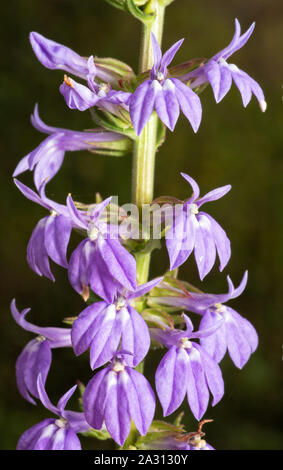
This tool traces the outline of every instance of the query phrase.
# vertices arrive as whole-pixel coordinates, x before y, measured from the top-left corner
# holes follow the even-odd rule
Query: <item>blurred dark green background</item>
[[[254,98],[245,111],[236,88],[217,106],[209,88],[202,94],[203,120],[198,134],[194,136],[188,122],[181,116],[174,135],[168,132],[167,141],[158,154],[156,173],[156,195],[169,194],[185,199],[189,189],[178,173],[184,171],[197,178],[203,194],[217,186],[232,183],[232,191],[224,198],[206,208],[227,231],[232,243],[232,259],[222,275],[216,267],[207,277],[201,287],[207,292],[224,292],[227,288],[225,275],[229,274],[237,285],[245,269],[249,269],[249,284],[242,297],[230,303],[256,326],[260,339],[259,348],[242,371],[237,370],[227,357],[221,364],[226,384],[226,397],[214,408],[209,408],[206,417],[216,420],[207,429],[207,440],[217,449],[282,449],[282,371],[282,271],[283,253],[281,244],[283,225],[282,199],[283,137],[282,92],[283,76],[283,5],[281,0],[197,0],[176,0],[167,10],[163,49],[182,37],[187,38],[174,63],[194,57],[209,57],[229,43],[234,31],[234,18],[238,17],[245,30],[256,19],[256,30],[246,47],[231,59],[257,80],[265,91],[268,107],[266,114],[262,115]],[[42,119],[49,125],[83,130],[92,126],[89,114],[68,110],[57,90],[63,73],[45,69],[35,58],[29,44],[28,33],[33,30],[71,47],[83,55],[113,56],[122,59],[137,69],[139,45],[139,23],[100,0],[11,0],[1,5],[1,74],[0,78],[1,152],[1,266],[1,395],[0,412],[2,449],[14,449],[21,432],[50,414],[39,406],[34,407],[21,398],[16,388],[14,369],[16,359],[24,346],[32,337],[13,322],[9,309],[9,301],[15,296],[20,309],[31,306],[30,320],[42,325],[60,325],[61,318],[78,314],[83,307],[82,301],[68,284],[65,270],[52,266],[56,279],[55,284],[34,274],[28,267],[25,256],[28,239],[38,219],[46,214],[43,210],[25,199],[14,186],[11,175],[19,159],[38,145],[43,138],[30,124],[29,117],[37,101]],[[130,200],[131,158],[110,159],[85,152],[68,153],[61,171],[48,187],[50,196],[62,201],[70,191],[77,200],[89,202],[97,190],[104,196],[119,194],[121,204]],[[87,383],[91,375],[88,365],[88,355],[75,359],[71,351],[58,350],[53,352],[54,362],[47,383],[48,391],[54,402],[79,378]],[[183,278],[200,286],[194,262],[191,258],[182,269]],[[167,268],[167,256],[156,251],[153,259],[152,274],[159,274]],[[146,366],[146,375],[151,378],[161,356],[156,352],[150,366]],[[196,424],[188,410],[185,420],[188,431],[193,431]],[[87,448],[100,448],[100,443],[83,442]],[[22,181],[31,183],[31,175],[24,175]],[[109,443],[102,442],[103,448]]]

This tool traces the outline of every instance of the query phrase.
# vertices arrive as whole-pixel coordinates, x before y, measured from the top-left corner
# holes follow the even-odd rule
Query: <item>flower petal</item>
[[[147,80],[140,85],[135,91],[130,99],[129,106],[130,116],[135,130],[137,135],[140,135],[146,123],[147,123],[151,116],[154,108],[155,96],[156,91],[154,85],[155,81]]]
[[[171,79],[174,83],[176,87],[175,94],[179,102],[180,107],[182,111],[189,121],[194,131],[196,133],[200,125],[202,114],[202,109],[200,100],[198,96],[187,86],[177,79]]]
[[[164,124],[172,131],[174,130],[180,111],[179,103],[175,95],[175,85],[170,79],[166,79],[162,87],[157,87],[157,90],[155,98],[155,109],[159,117]]]
[[[172,346],[162,359],[156,371],[155,380],[157,393],[163,409],[164,416],[167,416],[174,412],[181,404],[186,393],[187,381],[188,377],[187,372],[188,362],[188,357],[183,348],[177,348],[176,346]]]
[[[66,268],[68,267],[68,263],[66,257],[68,244],[70,239],[72,228],[71,220],[63,215],[52,215],[48,217],[45,227],[45,241],[44,241],[47,253],[52,260],[59,265]]]

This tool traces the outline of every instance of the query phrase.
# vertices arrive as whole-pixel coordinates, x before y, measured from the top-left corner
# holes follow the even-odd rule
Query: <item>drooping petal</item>
[[[94,253],[93,262],[90,269],[89,276],[89,282],[92,290],[100,297],[110,303],[112,303],[117,292],[117,289],[119,285],[113,277],[101,255],[100,251],[96,249]]]
[[[226,233],[218,223],[208,214],[200,212],[199,215],[205,215],[205,217],[209,219],[212,229],[212,233],[215,243],[220,262],[219,270],[222,271],[227,264],[231,256],[231,245],[230,241],[227,236]]]
[[[237,367],[241,369],[246,363],[249,360],[250,356],[257,346],[257,335],[255,330],[251,324],[245,319],[238,314],[232,309],[226,308],[225,320],[226,328],[226,337],[229,354],[232,360]]]
[[[177,215],[174,215],[173,225],[168,231],[166,235],[166,246],[168,251],[170,262],[170,270],[175,269],[177,266],[179,260],[178,259],[180,253],[183,247],[184,230],[186,221],[184,213],[182,209]]]
[[[62,450],[82,450],[80,441],[77,435],[73,429],[71,428],[67,428],[65,431],[64,435],[63,446]],[[53,446],[53,450],[55,450],[55,446]]]
[[[179,116],[180,110],[179,103],[176,97],[175,92],[175,86],[173,82],[169,79],[167,79],[162,86],[156,83],[155,108],[156,111],[159,117],[166,126],[172,131],[174,130],[177,121]]]
[[[55,422],[51,424],[44,428],[33,445],[33,448],[29,450],[52,450],[54,441],[54,437],[56,433],[59,429]]]
[[[85,390],[83,397],[83,402],[85,417],[90,426],[96,429],[101,429],[104,419],[105,408],[105,404],[107,397],[107,392],[111,390],[112,387],[108,380],[109,368],[107,367],[96,374],[88,383]],[[109,388],[106,387],[109,382]]]
[[[90,345],[93,338],[99,329],[101,324],[103,324],[104,317],[107,316],[107,306],[106,302],[97,302],[90,305],[83,310],[73,324],[71,336],[72,340],[72,344],[76,355],[79,355],[86,351]],[[114,318],[115,316],[115,310],[114,312]],[[109,309],[108,313],[111,311]]]
[[[182,111],[189,121],[195,133],[196,133],[200,125],[202,114],[202,109],[200,100],[198,96],[189,87],[184,84],[178,79],[172,78],[171,79],[175,85],[176,89],[175,90],[175,94],[179,102],[180,107]]]
[[[135,259],[121,244],[118,240],[109,238],[105,239],[99,237],[97,241],[97,246],[98,250],[108,269],[112,276],[123,286],[130,290],[136,289],[136,263]]]
[[[202,347],[195,343],[194,342],[194,347],[198,349],[200,356],[202,365],[205,375],[208,386],[213,396],[212,406],[214,406],[220,401],[224,394],[224,383],[220,367],[218,365]]]
[[[229,67],[222,66],[220,69],[221,76],[220,81],[220,86],[218,95],[215,102],[219,103],[227,94],[231,88],[232,84],[232,74],[229,68]]]
[[[209,400],[209,393],[208,388],[206,382],[204,371],[202,366],[199,352],[193,347],[187,352],[189,360],[187,367],[187,397],[189,405],[193,414],[197,420],[201,419],[207,408]]]
[[[111,395],[108,394],[105,407],[105,424],[108,431],[112,437],[118,444],[122,446],[129,434],[131,427],[131,420],[127,395],[125,388],[124,381],[128,381],[128,373],[124,370],[117,375],[112,372],[113,376],[111,378],[112,382],[111,391]]]
[[[202,336],[200,339],[200,344],[218,364],[223,358],[225,354],[227,349],[226,334],[226,329],[225,324],[222,323],[218,329],[212,334],[208,336]],[[211,328],[218,323],[222,319],[221,315],[208,309],[204,313],[199,326],[199,332],[207,330]]]
[[[111,360],[115,355],[119,346],[120,341],[122,332],[123,324],[120,320],[119,315],[117,315],[115,310],[115,317],[113,321],[107,321],[104,328],[98,331],[94,339],[91,344],[90,349],[90,363],[92,369],[97,368],[103,365]]]
[[[181,404],[186,393],[187,380],[188,376],[187,374],[188,358],[187,354],[183,348],[177,348],[176,346],[172,346],[162,359],[157,369],[155,377],[156,390],[163,409],[164,416],[167,416],[174,412]]]
[[[54,425],[56,419],[48,418],[33,426],[24,432],[20,438],[17,444],[17,450],[33,450],[36,443],[45,428],[47,428],[51,425]]]
[[[216,252],[215,243],[210,222],[208,218],[201,214],[197,215],[198,224],[196,229],[195,240],[195,247],[194,252],[197,265],[201,281],[209,273],[213,266],[216,258]]]
[[[126,383],[126,391],[128,399],[129,408],[130,414],[137,428],[141,435],[145,435],[147,432],[151,424],[154,417],[155,409],[155,397],[152,389],[149,383],[144,376],[135,370],[128,367],[126,368],[130,381]]]
[[[41,401],[45,408],[55,414],[58,414],[59,412],[58,408],[53,405],[50,400],[47,394],[45,389],[45,385],[42,378],[41,374],[39,374],[37,380],[37,384],[38,394]]]
[[[148,327],[146,323],[140,314],[132,307],[128,305],[127,309],[128,313],[122,332],[122,349],[130,352],[134,355],[129,357],[127,361],[128,365],[136,367],[144,358],[149,350],[150,344],[150,337]],[[118,315],[122,312],[122,308]]]
[[[39,192],[42,185],[51,179],[56,175],[60,168],[64,159],[65,151],[64,143],[62,141],[64,134],[59,132],[58,133],[52,134],[45,139],[41,143],[38,147],[29,154],[28,163],[28,169],[32,171],[34,170],[34,182],[37,189]],[[19,174],[19,171],[16,172]]]
[[[216,102],[218,100],[219,92],[220,92],[221,80],[221,69],[219,63],[212,59],[205,65],[204,70],[204,72],[207,80],[210,84],[212,88]]]
[[[252,97],[252,92],[249,81],[243,76],[239,73],[237,68],[236,71],[232,70],[232,78],[235,84],[239,90],[242,98],[243,106],[246,107],[249,103]],[[234,66],[230,65],[230,70]]]
[[[39,397],[37,386],[37,381],[39,374],[41,374],[43,383],[45,383],[51,364],[52,359],[50,345],[48,340],[42,340],[36,338],[28,343],[18,358],[16,364],[16,377],[18,389],[23,397],[32,404],[36,404],[31,395],[38,399]]]
[[[28,263],[33,271],[35,271],[38,275],[42,276],[43,275],[50,279],[50,280],[55,281],[53,274],[51,273],[48,255],[46,250],[45,243],[45,229],[48,217],[45,217],[39,221],[32,233],[27,248],[27,259]]]
[[[72,229],[72,225],[71,220],[63,215],[52,215],[48,217],[45,227],[45,245],[47,253],[52,260],[59,265],[66,268],[68,267],[67,257],[66,259],[67,249]]]
[[[129,106],[130,116],[135,130],[137,135],[140,135],[145,125],[151,117],[154,107],[155,98],[156,90],[154,84],[157,81],[147,80],[140,85],[135,91],[130,99]]]

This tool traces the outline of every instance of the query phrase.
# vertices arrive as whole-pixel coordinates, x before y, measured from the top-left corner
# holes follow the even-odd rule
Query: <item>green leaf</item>
[[[162,123],[160,119],[158,121],[157,128],[156,145],[156,149],[157,151],[164,142],[165,142],[166,134],[166,126]]]
[[[155,13],[150,13],[148,14],[144,12],[139,8],[138,7],[134,0],[126,0],[126,6],[129,12],[130,13],[136,18],[142,22],[146,25],[151,25],[155,19],[156,15]]]
[[[102,111],[98,109],[90,109],[91,115],[95,123],[101,126],[105,129],[124,135],[131,138],[131,139],[136,140],[137,138],[136,134],[130,122],[123,119],[115,116],[107,111]]]
[[[84,435],[82,436],[94,438],[99,440],[103,440],[112,439],[110,435],[107,431],[104,431],[92,429],[88,431],[81,434]]]
[[[125,7],[125,3],[124,0],[104,0],[112,6],[123,11],[126,11]]]

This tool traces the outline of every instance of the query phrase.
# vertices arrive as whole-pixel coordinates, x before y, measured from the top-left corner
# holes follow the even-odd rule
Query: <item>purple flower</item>
[[[263,92],[259,84],[246,73],[233,64],[228,63],[227,59],[246,44],[254,29],[256,23],[253,23],[247,31],[241,35],[241,28],[237,18],[235,21],[235,34],[230,44],[225,48],[215,55],[203,65],[181,78],[186,81],[193,79],[191,86],[195,88],[205,83],[209,82],[212,87],[216,102],[220,102],[226,95],[230,89],[233,81],[239,90],[241,95],[244,107],[246,107],[252,98],[252,94],[255,95],[259,103],[261,111],[265,112],[267,106]]]
[[[44,187],[42,187],[40,196],[15,178],[15,183],[19,190],[29,199],[50,211],[50,215],[45,217],[39,221],[33,231],[27,247],[27,259],[31,269],[41,276],[43,275],[51,280],[56,281],[50,269],[49,257],[57,264],[63,267],[68,268],[68,263],[66,257],[67,249],[72,229],[72,227],[76,227],[75,223],[71,218],[67,207],[52,201],[45,196]]]
[[[246,272],[238,288],[234,288],[232,281],[228,277],[229,289],[228,295],[211,295],[210,304],[203,307],[202,314],[203,316],[200,325],[200,330],[209,328],[221,319],[225,320],[213,336],[201,339],[201,344],[214,359],[218,362],[222,360],[227,350],[235,366],[241,369],[247,362],[253,352],[257,349],[258,343],[258,336],[255,329],[252,324],[233,309],[221,303],[240,296],[246,287],[247,279],[247,272]],[[200,295],[199,302],[196,308],[200,312],[202,303],[201,294]]]
[[[73,221],[82,229],[87,231],[88,237],[81,242],[71,255],[69,262],[69,280],[71,284],[76,291],[87,299],[88,297],[88,285],[98,295],[105,300],[112,302],[117,291],[123,287],[132,291],[136,289],[136,262],[134,257],[123,247],[118,239],[114,235],[108,224],[99,219],[111,199],[110,197],[97,205],[89,216],[89,221],[82,217],[69,196],[67,200],[67,204]]]
[[[70,109],[77,109],[81,111],[84,111],[94,106],[98,106],[106,110],[115,111],[115,106],[120,105],[127,105],[129,98],[131,94],[111,89],[110,85],[103,83],[99,85],[91,81],[88,81],[89,87],[76,82],[76,81],[65,75],[64,80],[60,87],[60,91]]]
[[[149,80],[144,81],[135,91],[129,101],[130,116],[137,135],[139,135],[155,109],[159,117],[168,128],[173,131],[181,109],[191,124],[194,131],[196,133],[200,125],[202,110],[199,98],[191,89],[176,78],[167,78],[167,68],[184,40],[177,41],[162,57],[160,47],[153,33],[152,35],[152,43],[154,55],[154,63]]]
[[[17,446],[17,450],[81,450],[81,445],[76,433],[88,431],[90,428],[85,419],[83,413],[65,410],[65,406],[75,391],[76,386],[73,387],[60,398],[56,407],[50,402],[46,393],[40,373],[37,382],[38,394],[43,405],[50,411],[59,417],[59,419],[50,418],[46,419],[35,425],[23,433],[18,442]]]
[[[213,396],[212,406],[216,405],[221,399],[224,393],[224,384],[221,371],[216,361],[198,344],[189,340],[193,338],[198,338],[211,335],[219,328],[219,324],[215,324],[211,328],[193,333],[193,325],[188,317],[184,315],[187,328],[186,331],[176,330],[168,328],[164,330],[158,329],[150,329],[153,338],[166,346],[169,350],[164,356],[157,369],[155,379],[157,393],[163,409],[164,416],[167,416],[174,412],[182,403],[186,394],[190,408],[196,419],[200,419],[206,411],[209,400],[209,390]]]
[[[154,287],[160,282],[162,278],[158,278],[138,287],[133,293],[125,289],[117,295],[113,303],[103,301],[94,303],[83,310],[72,326],[72,343],[76,354],[80,355],[90,347],[90,362],[92,369],[98,368],[112,359],[120,344],[122,349],[126,350],[132,354],[127,360],[128,365],[136,367],[145,357],[150,347],[150,338],[148,328],[146,323],[142,317],[136,310],[133,305],[134,299],[143,295]]]
[[[11,310],[14,320],[24,329],[38,335],[36,338],[28,343],[18,358],[16,364],[16,375],[18,388],[22,396],[32,404],[36,404],[31,395],[39,399],[37,380],[40,373],[44,385],[51,365],[52,358],[51,349],[63,347],[71,347],[71,329],[63,328],[43,327],[39,327],[26,321],[25,318],[30,309],[25,309],[20,313],[16,307],[15,298],[11,303]]]
[[[46,68],[64,70],[69,73],[85,80],[93,80],[94,76],[107,83],[117,82],[117,75],[111,69],[111,62],[109,67],[105,66],[105,63],[98,61],[92,56],[86,58],[81,56],[69,48],[52,40],[48,39],[36,32],[30,32],[30,40],[34,53],[38,59]],[[122,64],[118,62],[118,66],[122,66],[124,72],[126,71],[131,75],[132,71],[129,67]]]
[[[211,216],[204,212],[199,212],[199,209],[204,203],[216,200],[222,197],[232,188],[229,184],[211,191],[201,198],[199,198],[200,191],[198,185],[191,177],[184,173],[180,174],[189,182],[193,189],[193,195],[181,206],[176,206],[172,227],[166,232],[166,244],[170,260],[170,269],[172,270],[183,264],[194,250],[195,257],[200,277],[202,279],[209,273],[213,266],[215,261],[217,251],[220,261],[220,272],[224,269],[231,255],[230,242],[225,232],[215,220]]]
[[[95,67],[92,56],[90,58],[92,63],[69,48],[65,46],[46,38],[37,32],[30,32],[30,41],[34,52],[40,62],[47,68],[64,70],[72,74],[81,78],[87,79],[88,75],[94,72]]]
[[[99,142],[104,142],[121,140],[123,136],[118,134],[100,129],[90,132],[80,132],[48,126],[40,119],[38,112],[38,107],[36,104],[34,113],[31,117],[32,125],[39,131],[50,135],[34,150],[23,158],[19,163],[16,168],[13,175],[15,177],[27,170],[34,171],[34,182],[37,189],[38,190],[55,176],[59,170],[63,162],[66,151],[90,150],[95,148]]]
[[[101,429],[104,421],[107,429],[112,437],[119,445],[123,445],[131,429],[131,418],[142,436],[146,434],[154,416],[155,408],[155,399],[154,394],[149,383],[144,376],[127,365],[124,354],[121,354],[116,356],[110,365],[99,372],[93,377],[86,387],[83,398],[84,409],[86,419],[90,426],[96,429]]]
[[[199,331],[205,330],[212,327],[222,319],[222,323],[214,334],[200,339],[201,345],[215,361],[220,362],[223,358],[227,350],[236,367],[242,368],[249,359],[251,354],[255,351],[258,345],[258,337],[256,331],[250,322],[237,313],[234,309],[222,304],[241,295],[246,286],[248,275],[247,270],[239,286],[235,288],[229,276],[227,277],[229,289],[227,294],[210,294],[190,292],[188,297],[174,297],[176,296],[161,297],[154,299],[159,303],[183,308],[190,311],[202,315],[202,319],[199,327]],[[181,291],[178,294],[183,295]]]

